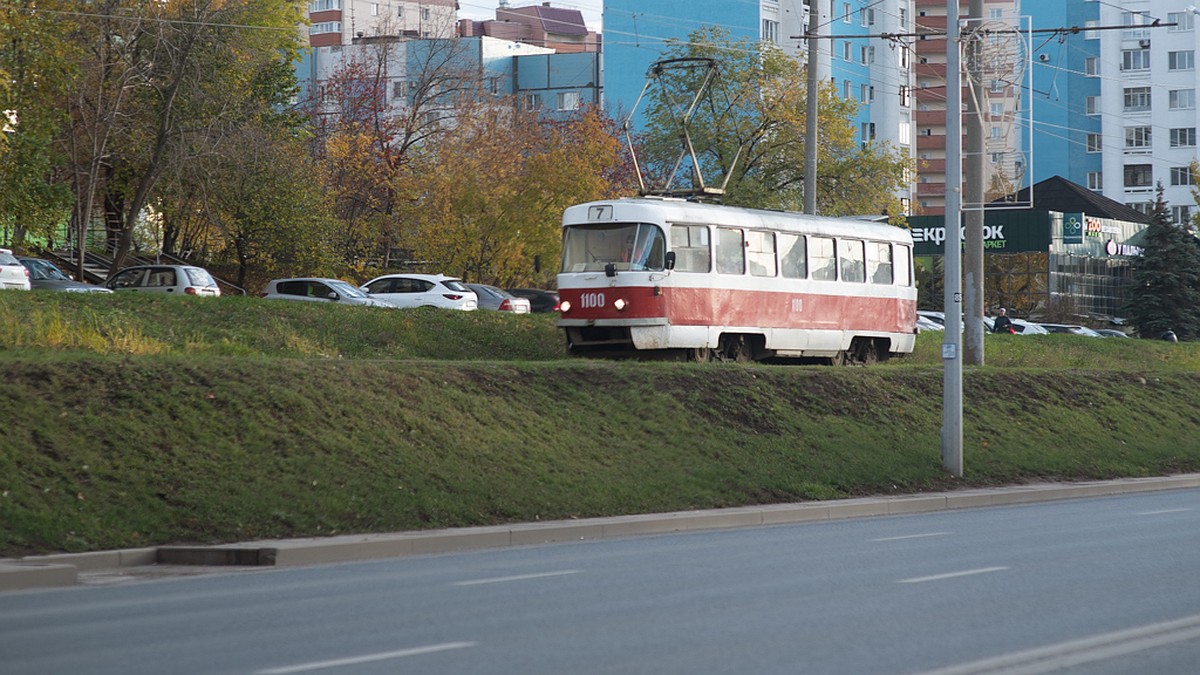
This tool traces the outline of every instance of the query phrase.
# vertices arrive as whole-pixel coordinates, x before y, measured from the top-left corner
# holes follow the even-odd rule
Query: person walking
[[[997,310],[997,315],[994,320],[992,332],[995,333],[1015,333],[1012,322],[1007,316],[1005,308],[1002,307]]]

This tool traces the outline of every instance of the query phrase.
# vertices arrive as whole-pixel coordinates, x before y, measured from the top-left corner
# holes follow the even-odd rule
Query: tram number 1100
[[[601,308],[605,306],[605,297],[604,293],[594,292],[589,293],[583,293],[580,297],[580,304],[581,308]]]

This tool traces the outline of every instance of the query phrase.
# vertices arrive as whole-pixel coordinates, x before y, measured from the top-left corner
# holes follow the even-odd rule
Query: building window
[[[406,95],[406,82],[403,80],[393,81],[392,92],[392,98],[397,99],[404,98]]]
[[[848,62],[852,60],[852,46],[849,41],[845,41],[842,43],[843,59]]]
[[[898,22],[900,28],[908,28],[908,11],[906,7],[899,7]]]
[[[1089,96],[1085,98],[1085,114],[1090,115],[1094,115],[1099,114],[1099,96]]]
[[[556,95],[556,106],[558,111],[573,111],[579,108],[580,101],[579,92],[561,92]]]
[[[910,107],[911,103],[911,93],[908,85],[900,85],[899,91],[900,103],[901,107]]]
[[[1085,70],[1085,75],[1090,76],[1097,76],[1100,74],[1099,57],[1087,57],[1084,62]]]
[[[1172,51],[1168,53],[1168,66],[1169,70],[1194,70],[1194,50],[1184,50],[1182,51]]]
[[[430,20],[431,16],[431,12],[430,8],[425,7],[421,9],[421,20],[426,21]]]
[[[989,109],[991,117],[1002,117],[1004,113],[1004,105],[1005,104],[1001,103],[994,102],[989,104]]]
[[[1124,89],[1124,111],[1146,111],[1151,109],[1151,91],[1150,87],[1133,87]]]
[[[1193,177],[1190,165],[1185,167],[1170,167],[1170,185],[1175,186],[1191,186],[1193,183]]]
[[[1140,49],[1122,50],[1122,62],[1121,71],[1127,71],[1148,70],[1150,67],[1150,49]]]
[[[1103,176],[1102,172],[1088,172],[1087,177],[1087,186],[1089,190],[1098,191],[1103,191]]]
[[[1151,145],[1151,127],[1147,126],[1139,126],[1135,127],[1125,127],[1125,146],[1127,149],[1134,148],[1149,148]]]
[[[1192,147],[1196,146],[1196,128],[1175,128],[1170,130],[1170,147]]]
[[[1137,165],[1126,165],[1124,168],[1124,187],[1131,188],[1152,187],[1153,179],[1152,165],[1148,164],[1139,164]]]
[[[523,99],[525,110],[535,110],[540,108],[541,106],[540,100],[537,94],[530,93],[526,93]]]
[[[1180,32],[1193,30],[1193,26],[1194,16],[1192,12],[1188,11],[1184,12],[1169,12],[1167,15],[1167,24],[1174,24],[1168,27],[1170,32]]]
[[[1195,89],[1182,89],[1180,90],[1173,90],[1169,91],[1169,109],[1195,109]]]
[[[1087,133],[1087,152],[1092,153],[1097,153],[1102,151],[1102,136],[1098,133]]]
[[[761,39],[765,42],[776,44],[779,42],[779,22],[768,19],[762,19],[762,32]]]
[[[310,28],[310,35],[337,33],[341,33],[341,22],[334,21],[336,22],[322,22],[313,24]]]
[[[1172,206],[1171,210],[1173,222],[1180,224],[1191,224],[1191,216],[1192,206]]]
[[[852,12],[850,3],[843,3],[843,19],[844,23],[851,23]]]
[[[312,0],[309,4],[309,12],[315,12],[337,10],[341,9],[341,0]]]
[[[850,99],[852,95],[852,82],[849,80],[843,80],[843,99]]]

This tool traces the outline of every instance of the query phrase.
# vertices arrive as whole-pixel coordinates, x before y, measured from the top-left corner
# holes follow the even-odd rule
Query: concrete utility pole
[[[964,46],[967,57],[968,77],[973,95],[968,98],[965,120],[967,125],[964,165],[963,201],[968,205],[965,214],[964,284],[964,313],[966,322],[964,337],[964,364],[981,366],[984,362],[984,332],[982,319],[985,312],[984,304],[983,243],[984,212],[982,208],[985,193],[984,176],[984,138],[983,113],[979,95],[985,85],[981,80],[981,61],[982,41],[974,34]],[[968,25],[977,31],[981,24],[984,0],[968,0]]]
[[[959,13],[958,0],[947,0],[946,85],[946,174],[945,241],[944,264],[945,268],[944,299],[945,328],[942,355],[944,369],[943,422],[941,433],[941,454],[944,469],[956,476],[963,476],[962,439],[962,332],[961,270],[962,262],[960,232],[962,197],[962,133],[961,110],[962,104]]]
[[[818,6],[823,3],[809,2],[809,28],[806,35],[808,51],[807,62],[807,97],[805,153],[804,200],[804,213],[815,215],[817,211],[816,207],[818,148],[818,97],[820,80],[819,75],[819,45],[823,42],[819,38],[820,24],[820,13]]]

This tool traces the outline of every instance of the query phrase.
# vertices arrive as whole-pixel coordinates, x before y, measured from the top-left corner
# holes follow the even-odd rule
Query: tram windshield
[[[604,271],[606,264],[613,263],[618,271],[664,270],[666,243],[662,230],[654,225],[642,223],[605,223],[567,226],[564,233],[562,272],[579,272]]]

